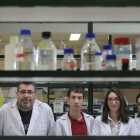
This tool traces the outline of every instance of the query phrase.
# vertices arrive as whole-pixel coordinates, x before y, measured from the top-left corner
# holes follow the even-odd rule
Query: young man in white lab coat
[[[93,123],[94,122],[94,118],[91,116],[82,112],[81,111],[81,107],[85,101],[85,93],[84,89],[78,86],[76,86],[71,88],[70,88],[67,94],[67,102],[68,102],[70,106],[70,111],[65,114],[58,119],[57,120],[55,124],[54,129],[53,135],[65,136],[80,135],[91,135]]]
[[[17,93],[17,99],[5,105],[4,104],[2,108],[0,108],[0,135],[8,135],[15,136],[20,135],[24,136],[25,135],[29,136],[30,135],[34,136],[35,135],[40,135],[42,136],[51,135],[53,131],[54,121],[54,119],[53,114],[51,109],[48,105],[37,100],[36,101],[37,94],[35,90],[35,84],[33,83],[29,83],[25,82],[27,83],[20,83],[17,90],[16,95]]]

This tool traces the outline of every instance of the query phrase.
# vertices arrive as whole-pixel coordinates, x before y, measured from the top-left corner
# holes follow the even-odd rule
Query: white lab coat
[[[101,118],[102,118],[101,114],[99,117],[98,115],[94,121],[93,129],[92,131],[92,135],[103,136],[110,136],[112,135],[111,130],[110,123],[107,123],[107,124],[103,122],[102,122]],[[119,131],[119,136],[133,135],[137,135],[136,131],[136,127],[133,119],[129,117],[129,119],[128,123],[125,124],[121,122],[120,133]]]
[[[31,117],[29,126],[27,134],[28,136],[31,135],[38,135],[43,136],[48,135],[52,135],[54,123],[54,117],[52,111],[52,110],[48,105],[37,100],[36,99],[33,108],[32,115]],[[3,105],[2,109],[1,107],[0,110],[0,135],[10,135],[14,136],[21,135],[25,135],[25,133],[23,125],[19,111],[17,107],[17,99],[15,99],[15,100],[7,104]]]
[[[58,119],[57,120],[54,127],[53,135],[58,136],[72,136],[71,126],[71,122],[68,116],[68,112],[67,112]],[[94,118],[90,115],[84,113],[83,112],[85,121],[87,128],[87,135],[91,135],[93,123],[94,123]]]
[[[135,117],[134,121],[136,125],[137,131],[137,135],[140,135],[140,117],[136,118]]]

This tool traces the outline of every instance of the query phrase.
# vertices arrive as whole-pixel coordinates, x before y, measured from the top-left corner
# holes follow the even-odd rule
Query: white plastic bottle
[[[125,100],[127,105],[128,105],[128,100],[127,102],[126,95],[124,93],[123,96]]]
[[[102,70],[102,54],[100,53],[95,53],[95,70]]]
[[[31,35],[31,31],[29,30],[21,30],[21,34],[20,32],[21,37],[20,40],[15,49],[15,58],[14,69],[17,70],[35,70],[35,46],[34,46],[30,37]]]
[[[117,57],[117,70],[122,70],[122,59],[129,59],[129,70],[132,70],[132,45],[130,43],[130,39],[128,38],[116,38],[114,42],[115,43],[114,48],[114,53]]]
[[[51,40],[51,32],[42,32],[42,40],[39,44],[37,48],[36,63],[36,70],[56,70],[56,48],[54,44]]]
[[[102,70],[106,70],[106,56],[108,55],[112,55],[112,46],[110,45],[105,45],[104,44],[103,49],[102,58],[103,56],[102,65]]]
[[[76,65],[76,61],[73,55],[74,55],[74,50],[72,49],[64,49],[64,57],[62,61],[62,68],[61,66],[62,70],[69,70],[67,71],[72,70],[76,70],[77,69]]]
[[[95,70],[95,54],[96,52],[100,52],[99,46],[96,44],[95,38],[95,34],[91,33],[87,34],[86,35],[86,41],[82,48],[81,53],[81,70]]]
[[[140,70],[140,38],[137,38],[135,41],[135,45],[136,59],[136,70]]]
[[[16,36],[11,36],[10,39],[10,44],[7,44],[5,47],[5,70],[14,70],[14,66],[15,56],[15,48],[18,43],[18,37]]]

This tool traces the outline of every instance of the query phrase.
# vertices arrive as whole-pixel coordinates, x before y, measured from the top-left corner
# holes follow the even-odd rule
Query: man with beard
[[[0,109],[0,135],[28,135],[26,136],[33,135],[39,135],[43,136],[48,135],[52,135],[52,132],[54,124],[54,117],[51,108],[46,104],[41,102],[36,99],[37,95],[35,85],[34,83],[30,83],[24,82],[26,83],[20,83],[17,90],[16,95],[17,93],[17,99],[5,105],[1,108]]]
[[[93,117],[89,115],[82,112],[81,113],[81,108],[83,104],[85,101],[85,93],[84,89],[79,86],[74,86],[68,90],[67,97],[67,102],[68,102],[70,106],[70,110],[65,114],[58,119],[55,124],[54,128],[53,135],[60,136],[64,136],[81,135],[91,135],[92,131],[92,130],[94,119]]]

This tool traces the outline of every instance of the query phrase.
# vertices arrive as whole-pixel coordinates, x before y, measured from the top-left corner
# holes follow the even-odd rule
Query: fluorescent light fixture
[[[81,35],[82,34],[71,34],[70,37],[69,41],[70,40],[71,41],[75,41],[79,40],[79,39]]]

